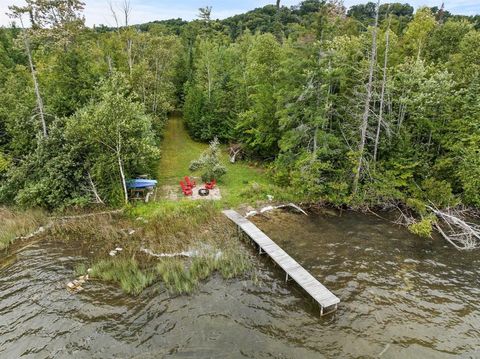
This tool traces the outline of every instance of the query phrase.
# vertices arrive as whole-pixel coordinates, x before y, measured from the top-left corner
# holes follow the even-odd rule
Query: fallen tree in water
[[[422,236],[431,237],[431,232],[434,229],[447,241],[458,250],[471,250],[480,248],[480,225],[466,221],[463,216],[462,211],[449,208],[443,210],[427,205],[420,221],[416,220],[413,214],[409,213],[404,213],[397,205],[397,209],[400,213],[400,216],[394,223],[401,225],[407,226],[412,233]]]
[[[442,236],[445,239],[456,248],[460,250],[470,250],[480,248],[480,226],[476,224],[468,222],[460,218],[460,214],[456,213],[452,210],[442,211],[427,205],[428,209],[436,215],[437,219],[441,221],[439,224],[438,220],[434,225],[435,228]]]

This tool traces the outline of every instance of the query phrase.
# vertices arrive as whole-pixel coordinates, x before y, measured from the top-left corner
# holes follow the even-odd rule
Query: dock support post
[[[286,282],[288,282],[289,276],[287,272],[286,275]]]
[[[320,305],[320,316],[323,316],[323,307],[324,306]]]

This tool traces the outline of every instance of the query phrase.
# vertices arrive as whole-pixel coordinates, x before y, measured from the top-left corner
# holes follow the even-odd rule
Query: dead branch
[[[467,222],[465,220],[461,219],[459,214],[453,212],[453,210],[441,211],[431,206],[427,206],[428,209],[434,213],[441,223],[436,223],[435,227],[442,236],[445,239],[456,248],[460,250],[470,250],[480,248],[480,226],[476,224]],[[445,225],[449,228],[447,229],[442,228],[441,224]]]

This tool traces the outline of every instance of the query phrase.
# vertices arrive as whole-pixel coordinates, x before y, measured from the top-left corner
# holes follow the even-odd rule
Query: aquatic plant
[[[76,277],[81,276],[86,274],[87,272],[87,265],[84,263],[79,263],[74,266],[74,273]]]
[[[140,294],[142,290],[151,285],[155,281],[157,277],[155,272],[150,270],[141,270],[136,259],[127,258],[112,258],[114,259],[101,260],[92,266],[91,277],[103,280],[118,283],[124,292],[136,295]]]
[[[176,259],[167,259],[162,261],[157,265],[156,269],[169,291],[181,294],[189,293],[193,291],[198,285],[198,281],[191,276],[190,272],[186,269],[184,265],[180,260]]]

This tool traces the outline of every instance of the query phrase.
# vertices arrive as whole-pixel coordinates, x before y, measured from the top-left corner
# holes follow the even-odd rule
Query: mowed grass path
[[[157,175],[160,186],[169,185],[177,185],[179,188],[179,181],[186,175],[193,175],[188,169],[191,161],[198,158],[204,150],[208,148],[208,144],[196,142],[189,135],[184,126],[182,118],[177,115],[173,115],[169,120],[166,126],[164,137],[161,147],[162,152]],[[238,197],[244,189],[254,182],[263,185],[268,185],[269,181],[264,169],[243,161],[232,164],[229,161],[226,146],[222,146],[222,162],[227,168],[227,174],[221,179],[219,186],[224,200],[233,204],[237,204],[240,200]],[[200,176],[197,172],[194,176]]]
[[[174,115],[168,121],[165,129],[163,141],[161,147],[161,158],[157,175],[160,186],[167,185],[178,185],[180,180],[186,175],[190,175],[189,166],[191,161],[199,157],[199,156],[209,145],[193,141],[186,131],[181,117]]]

